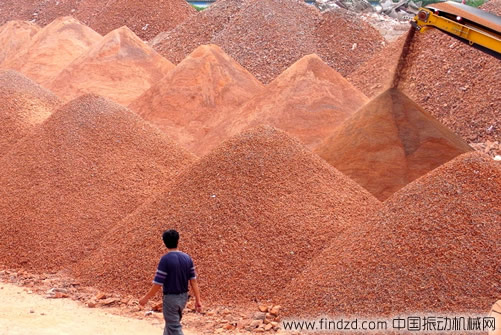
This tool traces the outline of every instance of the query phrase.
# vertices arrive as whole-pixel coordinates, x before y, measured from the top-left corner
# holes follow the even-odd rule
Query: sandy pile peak
[[[99,94],[126,106],[138,97],[165,76],[174,66],[171,62],[161,56],[138,37],[128,28],[124,26],[109,33],[100,41],[66,67],[48,86],[57,94],[66,101],[73,99],[83,94],[92,93]]]
[[[37,25],[33,23],[25,21],[13,20],[6,23],[0,27],[0,45],[2,45],[2,49],[0,51],[0,67],[4,60],[13,57],[24,45],[29,43],[31,39],[41,28]]]
[[[365,105],[355,114],[346,120],[315,150],[322,158],[357,182],[381,200],[386,199],[398,190],[417,178],[423,175],[461,154],[472,150],[465,141],[444,126],[398,89],[388,89]]]
[[[501,222],[500,200],[501,188],[501,166],[488,156],[477,152],[472,152],[461,155],[410,184],[392,196],[372,218],[361,224],[354,225],[332,240],[330,244],[282,293],[281,306],[287,306],[287,314],[306,317],[316,315],[363,315],[377,317],[392,315],[413,315],[421,313],[475,313],[484,314],[499,297],[501,276],[499,269]],[[322,286],[316,279],[322,278]]]
[[[0,70],[0,115],[2,119],[0,126],[0,156],[2,156],[8,152],[15,143],[35,129],[40,124],[61,104],[60,100],[53,94],[16,71],[10,70]]]
[[[78,266],[78,271],[84,282],[98,286],[104,290],[117,291],[138,295],[151,280],[160,256],[165,253],[160,234],[166,229],[173,228],[181,232],[180,249],[192,255],[197,268],[199,281],[208,304],[225,303],[251,304],[254,299],[273,299],[278,287],[282,287],[301,272],[302,268],[337,234],[375,210],[381,204],[366,191],[305,148],[300,142],[283,132],[268,126],[261,126],[232,137],[190,167],[159,195],[124,220],[104,238],[101,248]],[[129,268],[127,279],[119,274]]]
[[[285,131],[298,138],[307,146],[312,149],[319,145],[342,121],[352,114],[368,100],[364,95],[335,70],[330,67],[317,55],[313,54],[302,58],[293,64],[268,85],[265,90],[255,96],[236,111],[219,126],[220,129],[225,129],[235,134],[244,129],[251,128],[261,124],[269,124]]]
[[[101,40],[102,36],[97,33],[74,18],[70,16],[64,16],[56,19],[33,36],[30,42],[14,56],[4,61],[2,67],[13,69],[24,74],[31,79],[43,85],[51,81],[55,76],[75,59],[87,51],[93,45]]]
[[[59,270],[80,259],[98,245],[101,236],[139,205],[162,189],[183,169],[193,161],[194,157],[169,141],[163,133],[126,108],[95,95],[85,95],[66,104],[55,112],[31,134],[20,141],[0,160],[2,172],[0,179],[0,217],[2,222],[0,238],[2,246],[0,259],[2,264],[11,267],[21,267],[38,272]]]
[[[153,122],[162,129],[177,142],[198,155],[205,154],[228,137],[227,133],[211,134],[210,140],[206,137],[216,125],[225,120],[240,106],[262,90],[264,86],[251,74],[216,45],[205,45],[197,48],[171,71],[160,81],[131,104],[130,108],[149,121]]]

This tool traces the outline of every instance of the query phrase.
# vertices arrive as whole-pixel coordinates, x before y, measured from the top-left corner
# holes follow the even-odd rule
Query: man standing
[[[188,298],[188,282],[189,282],[195,296],[195,308],[200,313],[202,308],[199,290],[193,261],[189,255],[178,250],[179,233],[174,230],[168,230],[163,233],[162,238],[168,251],[160,260],[153,283],[153,285],[147,294],[139,300],[140,305],[144,306],[148,301],[152,297],[157,293],[159,289],[163,286],[163,313],[165,321],[164,335],[183,335],[181,323],[182,313]]]

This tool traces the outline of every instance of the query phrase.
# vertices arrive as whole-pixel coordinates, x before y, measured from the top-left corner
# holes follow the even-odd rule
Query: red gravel
[[[230,139],[188,169],[160,195],[123,221],[103,239],[102,248],[82,263],[77,271],[83,278],[82,283],[95,285],[104,290],[141,295],[152,279],[160,256],[165,252],[161,239],[162,230],[176,228],[181,234],[180,248],[193,256],[197,269],[202,292],[207,303],[248,304],[254,299],[263,300],[274,298],[278,290],[299,274],[303,267],[336,235],[374,211],[381,204],[358,185],[303,147],[298,141],[271,127],[259,127]]]
[[[93,45],[102,40],[102,36],[73,18],[71,17],[62,17],[52,22],[34,35],[30,43],[20,50],[17,54],[10,58],[5,60],[2,67],[16,70],[42,85],[48,84],[54,77],[75,59],[87,51]]]
[[[166,1],[160,0],[137,1],[123,0],[50,0],[25,0],[21,1],[13,0],[1,0],[0,5],[0,25],[12,19],[27,20],[32,20],[43,27],[59,17],[72,15],[103,35],[122,26],[126,25],[144,40],[150,39],[163,31],[170,30],[196,12],[185,0],[170,0]]]
[[[385,91],[391,86],[395,70],[405,42],[408,34],[404,34],[384,48],[369,60],[347,76],[347,80],[369,97],[374,97]]]
[[[87,93],[95,93],[112,100],[123,105],[127,105],[137,98],[166,75],[168,71],[174,68],[173,64],[164,58],[144,43],[127,27],[122,27],[111,32],[84,54],[77,58],[56,77],[47,87],[66,101],[70,100]]]
[[[393,314],[424,312],[487,312],[490,307],[501,295],[501,273],[500,269],[501,249],[501,169],[499,164],[485,155],[475,152],[462,155],[412,183],[394,195],[371,220],[351,227],[332,241],[330,247],[324,250],[293,283],[283,290],[281,305],[286,307],[286,314],[303,316],[320,314],[377,316]]]
[[[2,0],[0,3],[0,25],[2,25],[9,21],[14,20],[31,20],[37,17],[33,15],[36,11],[38,0],[26,0],[22,1],[14,0]]]
[[[46,119],[60,103],[57,97],[22,75],[12,70],[0,70],[0,118],[3,120],[0,123],[0,157],[7,153],[8,151],[15,143],[28,134]]]
[[[318,24],[314,33],[317,39],[317,44],[316,53],[330,66],[344,76],[348,75],[370,59],[378,52],[383,49],[385,40],[377,30],[368,23],[364,21],[360,18],[358,13],[349,12],[343,9],[338,9],[325,12],[322,15],[322,21]]]
[[[220,33],[229,25],[232,19],[238,15],[245,6],[249,0],[218,0],[208,8],[189,18],[184,22],[178,25],[173,29],[167,32],[162,32],[150,41],[153,48],[170,60],[176,63],[180,63],[183,59],[198,47],[202,45],[210,44],[212,37]]]
[[[198,155],[203,155],[229,137],[230,129],[215,129],[216,125],[227,119],[234,118],[235,111],[244,103],[256,94],[263,90],[264,86],[251,74],[215,45],[208,45],[199,47],[165,77],[130,105],[131,109],[146,119],[156,124],[178,143]]]
[[[461,154],[473,150],[463,140],[441,124],[434,118],[397,89],[389,89],[369,102],[355,114],[343,122],[315,151],[330,164],[347,175],[369,191],[382,202],[405,185]]]
[[[35,24],[29,22],[21,21],[11,21],[0,27],[0,44],[2,47],[0,50],[0,68],[2,63],[5,59],[9,58],[18,53],[21,48],[26,44],[30,43],[32,38],[41,28]]]
[[[143,1],[117,0],[109,1],[103,6],[102,1],[92,0],[87,0],[80,4],[77,17],[81,18],[92,28],[103,35],[124,25],[128,27],[141,38],[145,40],[149,40],[161,32],[173,29],[177,25],[196,13],[196,10],[184,0],[151,0]],[[93,10],[88,13],[88,9]],[[91,2],[87,5],[85,2]]]
[[[243,129],[262,124],[268,124],[283,130],[299,139],[309,148],[314,148],[322,142],[340,123],[369,100],[337,72],[328,66],[317,55],[310,55],[302,58],[285,71],[266,87],[263,92],[255,96],[238,110],[232,113],[220,126],[235,134]]]
[[[488,1],[481,6],[479,7],[482,9],[490,12],[495,14],[499,16],[501,16],[501,0],[492,0]]]
[[[213,43],[218,45],[264,83],[269,83],[282,72],[303,56],[315,53],[321,56],[329,65],[345,76],[368,59],[372,53],[380,49],[383,40],[377,31],[365,22],[349,18],[346,13],[335,12],[322,14],[313,6],[307,4],[300,0],[264,0],[260,1],[244,0],[219,0],[214,6],[187,20],[173,30],[163,34],[152,40],[153,47],[168,59],[178,62],[199,45]]]
[[[490,141],[500,141],[501,127],[499,120],[499,111],[501,111],[501,96],[498,86],[492,84],[501,82],[501,70],[500,61],[494,57],[472,47],[448,35],[437,30],[431,30],[425,33],[416,33],[410,47],[410,51],[400,79],[399,88],[410,97],[445,125],[470,143]],[[358,70],[348,78],[352,83],[370,97],[380,92],[384,87],[399,54],[394,52],[403,41],[401,40],[390,48],[385,50]]]
[[[469,142],[483,142],[487,140],[501,141],[501,125],[499,115],[501,108],[501,96],[499,86],[492,83],[501,83],[501,65],[500,60],[455,39],[439,31],[434,30],[424,34],[416,34],[407,59],[408,63],[402,74],[402,80],[399,87],[418,103],[423,106],[443,123],[457,133],[461,135]]]
[[[0,241],[0,264],[9,267],[22,267],[28,270],[38,272],[52,271],[67,268],[71,262],[79,260],[96,247],[101,236],[140,204],[166,186],[185,166],[193,161],[193,157],[167,140],[162,132],[151,126],[131,111],[97,96],[87,95],[68,103],[53,114],[31,135],[19,142],[0,161],[2,172],[0,176]]]
[[[313,6],[307,4],[300,0],[262,0],[260,1],[249,1],[243,10],[226,26],[224,30],[212,38],[211,42],[218,45],[264,83],[268,83],[291,65],[302,57],[315,52],[316,47],[313,32],[316,26],[321,20],[320,12]]]

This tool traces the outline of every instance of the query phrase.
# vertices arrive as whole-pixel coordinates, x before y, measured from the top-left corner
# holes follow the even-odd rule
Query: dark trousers
[[[183,293],[181,294],[168,294],[163,296],[163,313],[165,321],[165,326],[163,335],[183,335],[181,323],[180,323],[182,316],[183,309],[185,308],[188,298],[188,293]]]

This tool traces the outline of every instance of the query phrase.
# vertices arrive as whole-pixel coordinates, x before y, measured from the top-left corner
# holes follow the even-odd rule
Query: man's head
[[[172,230],[167,230],[163,233],[162,237],[165,245],[168,249],[173,249],[177,248],[179,239],[179,234],[176,230],[170,229]]]

